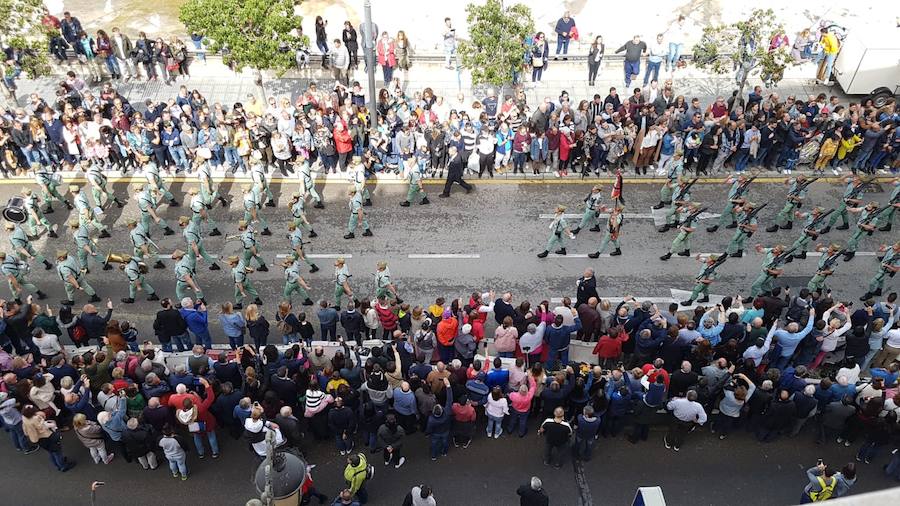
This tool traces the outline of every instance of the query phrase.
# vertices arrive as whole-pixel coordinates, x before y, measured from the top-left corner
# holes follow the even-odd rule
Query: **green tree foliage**
[[[746,71],[742,73],[742,78],[739,83],[740,88],[739,92],[742,96],[750,72],[758,69],[762,75],[771,75],[775,81],[780,80],[787,65],[793,61],[785,47],[769,52],[770,42],[774,36],[784,33],[783,26],[775,20],[775,13],[770,9],[754,9],[746,19],[729,24],[712,25],[704,27],[702,38],[693,48],[693,63],[699,68],[723,75],[733,72],[735,68],[743,67]]]
[[[16,54],[18,65],[28,78],[32,78],[47,74],[50,69],[48,57],[48,45],[50,30],[41,24],[41,19],[43,15],[43,0],[0,0],[0,40],[4,45],[13,49]]]
[[[469,4],[466,9],[469,29],[469,40],[460,41],[459,50],[462,66],[471,71],[473,85],[490,84],[501,86],[511,81],[513,73],[521,67],[526,49],[524,43],[525,39],[534,33],[534,25],[530,8],[521,4],[517,4],[504,8],[500,0],[488,0],[484,5]]]
[[[256,70],[261,87],[261,70],[272,70],[280,74],[295,66],[295,50],[302,45],[308,45],[308,37],[302,34],[301,23],[302,17],[294,14],[295,0],[189,0],[180,8],[179,19],[190,32],[204,35],[212,51],[221,52],[225,63],[239,71],[246,67]]]

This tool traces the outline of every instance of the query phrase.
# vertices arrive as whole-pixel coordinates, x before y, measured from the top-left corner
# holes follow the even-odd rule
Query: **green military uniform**
[[[686,191],[682,185],[678,185],[674,190],[671,204],[665,215],[665,223],[667,228],[672,228],[679,219],[679,208],[685,203],[691,201],[690,187]]]
[[[672,160],[667,168],[666,181],[660,190],[660,203],[664,205],[671,205],[673,194],[673,188],[677,186],[683,172],[683,160]]]
[[[76,260],[70,255],[64,259],[57,262],[57,271],[58,275],[63,282],[66,295],[68,301],[73,301],[76,290],[76,286],[69,281],[69,276],[72,276],[85,293],[93,299],[96,295],[96,293],[90,284],[84,278],[81,270],[76,263]]]
[[[264,230],[268,229],[268,223],[262,216],[261,212],[259,211],[261,207],[253,191],[244,193],[243,202],[244,211],[243,220],[248,223],[253,223],[255,216],[255,219]]]
[[[833,259],[838,257],[843,253],[840,250],[830,254],[827,251],[823,253],[818,263],[816,272],[808,283],[807,287],[810,292],[821,292],[825,285],[826,280],[830,274],[826,274],[823,272],[827,264],[831,264],[830,270],[832,270],[836,264]]]
[[[101,167],[93,163],[86,174],[88,180],[91,184],[91,191],[95,206],[102,209],[110,200],[114,201],[120,208],[122,205],[115,196],[113,192],[108,187],[108,178],[103,172]]]
[[[49,213],[52,209],[52,199],[55,199],[65,204],[67,208],[72,209],[72,205],[59,193],[58,188],[62,181],[58,176],[51,172],[46,168],[42,168],[35,172],[35,180],[41,189],[42,195],[42,199],[46,205]]]
[[[750,227],[757,224],[757,219],[755,215],[751,219],[747,220],[747,212],[741,210],[737,215],[737,220],[739,225],[727,247],[726,251],[729,255],[743,250],[746,241],[752,232],[743,228],[746,227]]]
[[[720,217],[717,223],[717,227],[726,226],[736,223],[736,214],[734,210],[735,205],[734,201],[742,198],[746,190],[742,183],[738,180],[735,180],[730,187],[727,197],[728,200],[723,209]]]
[[[412,203],[412,202],[421,198],[421,202],[427,203],[427,195],[422,187],[420,187],[422,179],[422,175],[417,168],[415,168],[411,170],[410,169],[407,177],[408,187],[406,202],[408,204]],[[368,189],[364,191],[368,194]]]
[[[879,269],[870,282],[868,291],[872,294],[880,294],[884,284],[885,278],[892,275],[892,272],[890,271],[888,266],[900,266],[900,254],[890,247],[882,258],[879,264]]]
[[[39,294],[41,293],[36,286],[28,281],[27,276],[30,270],[28,264],[17,259],[11,255],[7,255],[0,266],[0,272],[7,277],[8,282],[8,286],[13,298],[21,300],[21,293],[23,289],[33,293]],[[13,278],[18,284],[18,291],[16,288],[11,278]]]
[[[875,221],[876,225],[879,226],[881,231],[890,231],[897,209],[894,205],[889,206],[881,211]],[[895,184],[889,202],[892,204],[900,203],[900,184]]]
[[[174,270],[176,278],[176,299],[180,301],[187,295],[186,291],[192,288],[187,281],[187,277],[195,278],[196,274],[196,263],[189,255],[185,254],[175,265]],[[203,299],[203,293],[198,284],[198,289],[195,294],[195,298],[199,299]],[[193,282],[197,283],[196,278]]]
[[[149,189],[144,189],[137,197],[139,210],[141,214],[140,223],[148,235],[150,234],[151,226],[151,222],[155,222],[150,213],[151,208],[156,213],[159,218],[157,225],[164,230],[169,230],[170,227],[166,221],[157,213],[158,206],[158,202]]]
[[[234,285],[234,298],[235,304],[241,304],[245,296],[244,293],[255,301],[259,299],[259,295],[257,291],[253,286],[245,269],[246,265],[244,262],[240,261],[233,267],[231,272]]]
[[[336,307],[341,307],[341,300],[345,293],[343,285],[345,282],[349,282],[351,275],[346,264],[339,268],[335,268],[334,305]]]
[[[152,251],[153,246],[143,224],[138,223],[129,233],[129,236],[133,246],[133,256],[143,260],[146,262],[154,261],[154,262],[158,261],[158,256],[152,253],[144,254],[144,245],[149,253]]]
[[[580,222],[577,228],[579,231],[589,225],[599,227],[599,223],[598,216],[602,198],[601,191],[592,192],[584,199],[585,205],[585,209]]]
[[[790,248],[794,253],[794,255],[801,258],[805,257],[808,245],[814,238],[819,236],[821,232],[818,226],[813,227],[813,223],[816,219],[813,213],[809,212],[805,219],[803,229],[800,235],[792,244]]]
[[[386,297],[390,299],[394,297],[393,293],[390,291],[389,287],[392,283],[391,276],[389,268],[385,267],[385,269],[381,271],[376,271],[374,275],[376,288],[375,292],[376,298]]]
[[[873,211],[866,207],[861,211],[856,223],[857,226],[847,243],[846,252],[849,253],[855,253],[862,235],[871,233],[864,229],[861,225],[871,225]]]
[[[314,273],[318,269],[312,261],[307,257],[303,248],[303,238],[301,228],[297,228],[293,231],[292,231],[289,237],[291,243],[292,253],[291,257],[294,262],[302,260],[312,268]]]
[[[29,259],[29,255],[34,258],[39,262],[47,265],[47,261],[44,256],[37,252],[31,243],[27,235],[20,225],[16,224],[9,237],[9,240],[13,250],[20,260],[27,262]],[[27,254],[23,253],[23,249]]]
[[[780,265],[776,260],[776,255],[773,248],[766,248],[764,261],[763,261],[760,273],[752,285],[750,294],[751,298],[755,297],[760,294],[769,292],[772,290],[775,277],[768,272],[769,269],[777,269]]]
[[[172,205],[177,205],[173,195],[166,186],[160,174],[158,166],[151,161],[143,167],[144,173],[150,187],[159,191],[165,201]]]
[[[612,244],[615,249],[610,255],[617,256],[621,254],[619,237],[620,230],[624,220],[622,213],[610,213],[608,218],[606,227],[597,252],[588,255],[592,258],[598,258],[605,250],[608,244]]]
[[[92,226],[99,232],[103,233],[105,230],[108,235],[108,232],[105,226],[97,217],[92,206],[91,205],[86,194],[81,189],[75,196],[74,200],[76,209],[78,210],[78,219],[81,226],[86,228]]]
[[[197,225],[198,232],[202,232],[202,224],[205,220],[208,229],[213,230],[217,230],[217,224],[208,212],[206,212],[208,205],[200,194],[192,196],[190,200],[190,208],[192,212],[191,221],[192,224]]]
[[[799,182],[795,179],[791,185],[783,207],[776,216],[774,224],[781,228],[791,228],[794,217],[794,213],[808,192],[808,186],[801,188],[801,184],[806,184]]]
[[[28,234],[33,236],[38,234],[37,228],[38,224],[44,227],[53,238],[56,234],[52,230],[50,222],[45,216],[40,204],[39,198],[37,194],[33,193],[25,197],[25,205],[27,212],[27,220],[26,224],[31,232]]]
[[[358,212],[363,206],[364,200],[361,192],[357,191],[353,195],[348,204],[350,212],[348,223],[348,233],[353,234],[359,222]],[[362,224],[364,231],[369,231],[370,227],[365,213],[363,213]]]
[[[149,296],[153,296],[155,292],[154,288],[146,281],[144,272],[141,271],[146,269],[146,265],[141,263],[137,257],[132,257],[124,266],[124,272],[129,282],[129,298],[134,299],[136,295],[138,287]]]
[[[716,269],[712,268],[708,265],[704,265],[698,274],[695,284],[689,297],[689,301],[696,301],[702,293],[703,298],[698,300],[704,301],[704,302],[708,300],[709,290],[711,283],[707,284],[700,281],[704,279],[715,280],[717,276]]]
[[[690,217],[694,214],[690,211],[685,217],[679,228],[679,232],[673,241],[668,254],[673,254],[685,252],[689,252],[691,248],[691,237],[694,231],[695,222],[700,218],[698,216]]]
[[[265,202],[274,205],[274,196],[269,186],[266,174],[266,170],[264,165],[260,163],[252,163],[250,174],[253,185],[252,190],[254,194],[255,200],[259,203]],[[265,199],[262,198],[265,193]]]
[[[313,238],[313,228],[311,224],[307,224],[305,213],[305,201],[301,196],[296,202],[291,205],[292,222],[297,226],[298,230],[306,230]]]
[[[307,196],[311,196],[316,203],[316,207],[320,207],[322,200],[316,190],[310,164],[307,160],[303,160],[300,167],[300,175],[303,191],[304,198]]]
[[[370,194],[368,190],[365,186],[366,181],[365,168],[360,164],[352,173],[350,177],[351,181],[356,189],[358,195],[362,197],[365,202],[370,200]]]
[[[561,213],[560,216],[554,219],[550,226],[550,235],[547,242],[546,251],[552,252],[557,245],[561,249],[565,249],[566,230],[568,226],[567,222]]]
[[[308,293],[304,287],[300,283],[301,276],[299,264],[295,261],[290,266],[285,268],[284,275],[285,283],[283,291],[283,297],[289,301],[292,301],[292,294],[297,293],[305,302],[310,298]]]
[[[210,166],[208,162],[203,162],[198,168],[197,176],[199,183],[199,193],[203,202],[207,208],[211,208],[214,201],[218,200],[222,203],[223,207],[227,204],[224,198],[220,196],[214,183],[212,177]]]
[[[255,231],[248,229],[241,233],[240,239],[243,249],[242,260],[245,265],[250,266],[254,257],[260,266],[259,270],[266,271],[267,269],[265,262],[260,255],[259,244],[255,237]]]
[[[830,227],[834,226],[839,217],[842,221],[842,225],[845,229],[849,227],[849,215],[847,209],[850,204],[846,201],[855,193],[857,186],[853,180],[852,180],[847,183],[844,189],[839,205],[835,211],[829,218],[827,226]],[[853,204],[854,208],[857,204]]]
[[[215,259],[209,254],[204,245],[202,237],[200,233],[200,227],[192,221],[185,226],[182,234],[187,244],[186,250],[186,256],[191,256],[195,263],[196,261],[197,253],[194,249],[195,244],[200,255],[207,263],[211,265],[215,264]]]
[[[106,265],[105,257],[95,250],[88,228],[84,225],[81,225],[73,231],[73,241],[75,245],[78,261],[82,269],[89,270],[89,255],[97,263],[101,265]],[[85,248],[91,249],[91,253],[88,253]]]

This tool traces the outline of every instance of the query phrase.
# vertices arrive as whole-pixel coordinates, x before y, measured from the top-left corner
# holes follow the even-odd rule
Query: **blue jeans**
[[[190,332],[193,334],[195,343],[196,344],[204,346],[207,349],[211,349],[212,345],[211,337],[208,331],[204,331],[203,333],[198,333]],[[190,348],[190,346],[187,347]]]
[[[558,36],[557,41],[556,49],[556,53],[558,56],[562,50],[562,55],[567,55],[570,38],[566,37]]]
[[[857,454],[857,459],[866,460],[864,461],[868,462],[874,459],[877,453],[878,448],[878,444],[875,442],[867,440],[860,448]]]
[[[389,65],[383,65],[382,68],[383,69],[383,73],[384,83],[387,84],[391,82],[393,75],[394,69],[395,68]]]
[[[666,62],[666,72],[670,69],[674,69],[677,62],[682,52],[683,44],[670,42],[668,56]]]
[[[108,70],[111,75],[116,76],[121,74],[120,68],[115,56],[111,54],[105,58],[105,62]]]
[[[643,83],[645,87],[650,80],[658,80],[659,72],[662,61],[654,62],[648,60],[647,64],[647,68],[645,74]],[[652,78],[650,77],[652,73]]]
[[[900,451],[892,455],[891,459],[887,465],[885,469],[885,474],[890,477],[893,477],[896,481],[900,481]]]
[[[231,349],[234,350],[243,346],[244,344],[244,338],[243,334],[236,336],[227,336]]]
[[[300,341],[300,337],[298,333],[292,333],[288,334],[285,334],[282,336],[283,344],[287,345],[288,344],[296,343]]]
[[[179,473],[184,476],[187,476],[188,472],[186,464],[186,457],[183,457],[179,459],[168,459],[169,466],[172,473],[173,474]]]
[[[203,443],[204,437],[202,436],[206,435],[209,442],[209,445],[213,455],[219,455],[219,449],[215,431],[207,432],[200,431],[202,432],[192,433],[192,436],[199,456],[203,456],[205,453],[205,448]]]
[[[798,149],[792,148],[786,148],[785,150],[786,154],[784,158],[785,158],[785,170],[793,170],[795,167],[799,158],[799,153]]]
[[[627,61],[627,59],[624,63],[625,86],[630,87],[632,76],[636,76],[640,75],[640,61]]]
[[[336,324],[332,324],[330,325],[320,325],[321,339],[327,341],[332,341],[336,340]]]
[[[228,165],[234,169],[239,168],[246,170],[243,160],[238,153],[237,148],[233,147],[224,147],[224,155],[225,163],[230,164]]]
[[[833,67],[834,62],[837,54],[830,54],[825,56],[825,65],[822,80],[829,81],[832,73]]]
[[[200,39],[196,39],[192,38],[192,41],[195,48],[195,53],[200,61],[206,61],[205,55],[205,51],[203,51],[203,42],[202,38]]]
[[[561,367],[565,367],[568,363],[569,353],[569,349],[567,348],[563,350],[551,350],[548,359],[547,370],[556,370],[561,363]]]
[[[865,150],[859,152],[853,165],[853,169],[863,169],[866,167],[866,163],[869,159],[873,152],[873,150]]]
[[[66,465],[66,461],[65,457],[61,451],[48,451],[51,461],[56,468],[61,471],[65,469]]]
[[[576,457],[580,460],[587,461],[591,460],[593,446],[596,441],[596,438],[587,438],[587,439],[576,436],[575,440],[574,451]]]
[[[164,351],[169,352],[173,352],[173,343],[175,347],[179,352],[190,350],[192,346],[189,335],[185,333],[180,335],[171,336],[169,343],[162,343],[162,347]]]
[[[450,432],[446,432],[442,433],[431,433],[430,452],[432,458],[436,458],[441,455],[447,453],[449,448],[449,440]]]
[[[535,82],[540,82],[542,76],[543,68],[544,67],[533,67],[532,74],[532,81]]]
[[[46,149],[40,148],[33,148],[26,153],[29,163],[35,164],[36,163],[40,164],[44,166],[48,166],[52,164],[52,161]],[[25,151],[23,148],[23,152]]]
[[[183,147],[181,146],[170,146],[168,150],[177,167],[180,167],[186,171],[189,167],[189,163]]]
[[[517,411],[514,409],[510,409],[508,428],[508,432],[512,433],[516,433],[523,438],[527,431],[527,427],[528,411],[522,412]]]
[[[488,418],[486,431],[489,438],[490,437],[501,432],[502,432],[502,424],[504,417],[502,416],[496,417],[491,415],[487,415]]]
[[[6,430],[8,431],[15,448],[19,450],[27,450],[33,446],[25,435],[22,426],[22,421],[15,425],[5,425]]]
[[[750,152],[749,148],[740,148],[737,155],[735,166],[735,172],[743,172],[746,168],[749,161]]]
[[[780,356],[774,364],[770,364],[770,368],[776,368],[782,371],[789,363],[792,356]]]
[[[353,439],[349,436],[345,439],[340,435],[335,435],[335,440],[338,451],[349,451],[353,446]]]

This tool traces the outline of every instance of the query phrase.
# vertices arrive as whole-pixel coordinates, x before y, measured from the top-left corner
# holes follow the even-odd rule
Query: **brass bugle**
[[[131,260],[131,256],[125,253],[114,253],[110,251],[106,257],[105,263],[126,263]]]

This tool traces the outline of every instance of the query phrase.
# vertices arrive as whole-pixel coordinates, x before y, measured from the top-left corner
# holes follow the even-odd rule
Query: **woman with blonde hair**
[[[48,452],[52,462],[57,469],[62,472],[66,472],[75,466],[75,462],[68,462],[62,452],[61,437],[55,423],[51,421],[47,421],[44,412],[33,405],[29,404],[24,407],[22,413],[23,418],[22,427],[25,434],[31,443],[36,444]]]
[[[266,318],[261,314],[256,304],[249,304],[245,311],[246,327],[257,348],[266,346],[270,330],[270,325]]]
[[[90,420],[82,413],[77,413],[73,419],[73,428],[77,437],[81,442],[90,452],[91,456],[96,464],[102,463],[108,464],[114,459],[114,454],[107,452],[105,445],[104,432],[101,426],[97,422]]]
[[[394,45],[394,51],[397,63],[397,67],[404,72],[403,82],[408,82],[408,71],[411,65],[410,57],[411,53],[411,49],[409,41],[404,31],[399,30]]]
[[[279,309],[275,316],[277,324],[282,333],[283,344],[292,344],[300,341],[300,323],[297,317],[292,311],[292,304],[288,301],[282,301],[279,305]]]
[[[243,346],[244,337],[244,333],[246,329],[246,323],[240,312],[234,312],[234,305],[230,302],[225,302],[221,307],[221,312],[219,319],[223,331],[228,339],[231,349],[235,350],[239,347]]]

